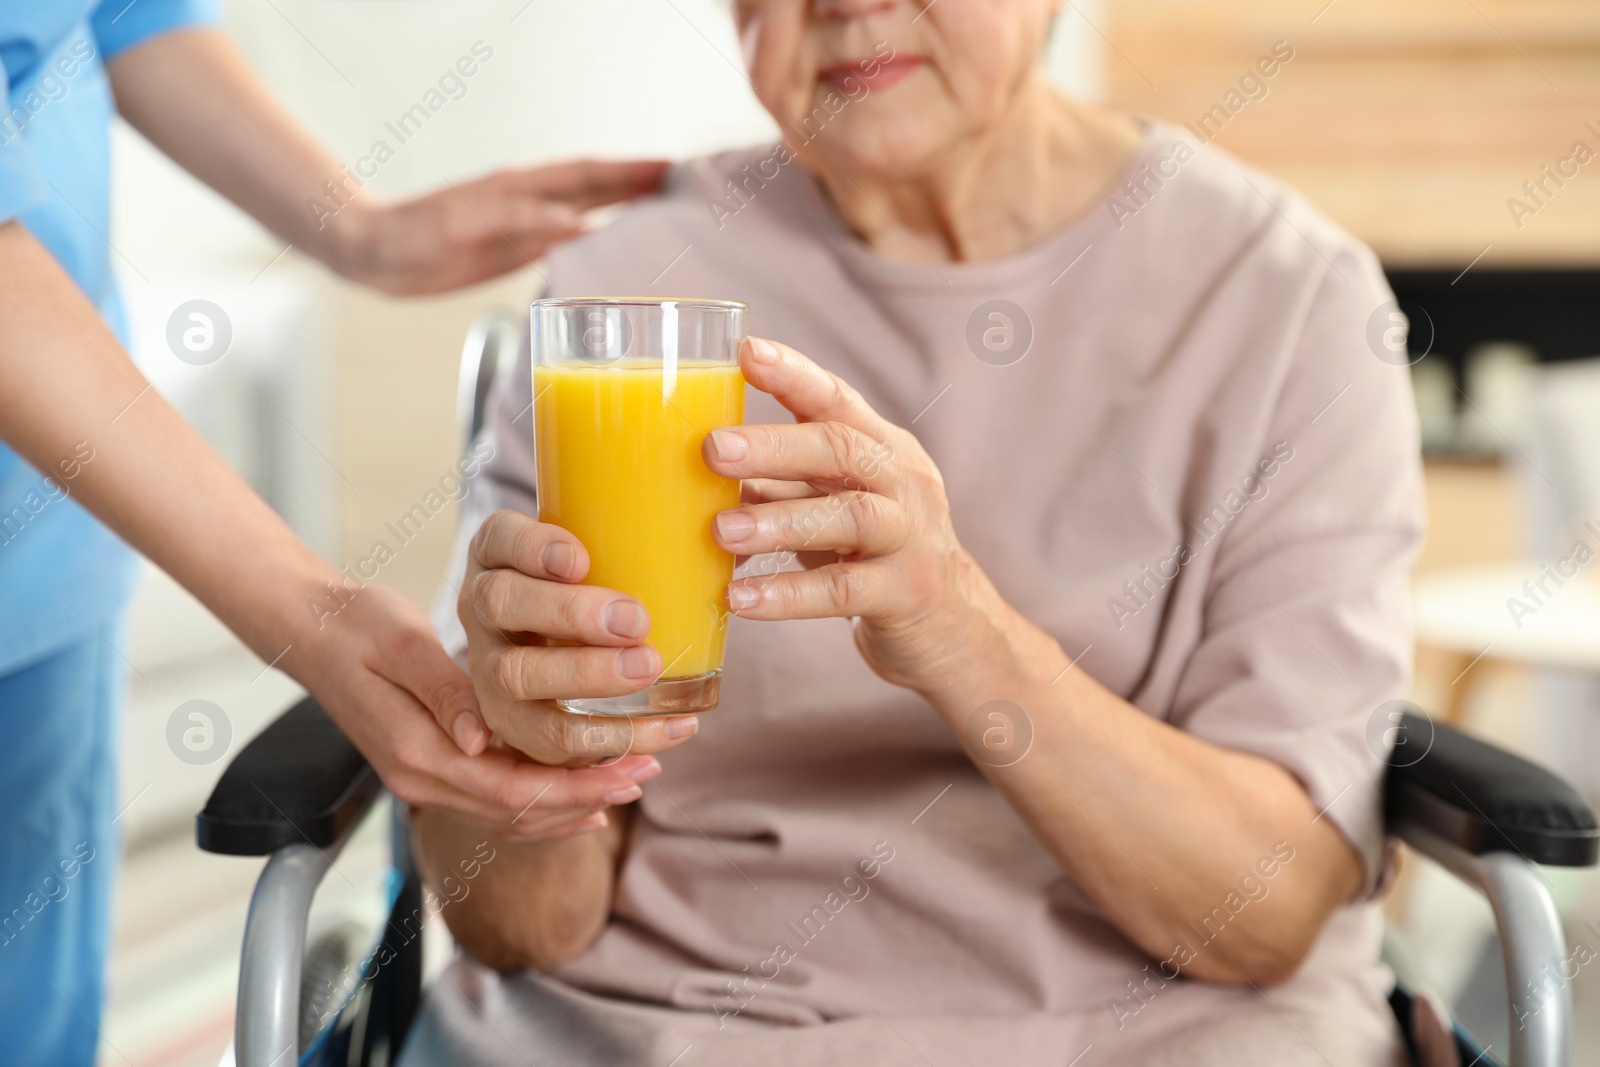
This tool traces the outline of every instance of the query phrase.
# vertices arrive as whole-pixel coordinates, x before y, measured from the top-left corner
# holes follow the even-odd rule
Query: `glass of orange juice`
[[[539,520],[565,528],[587,548],[591,565],[584,583],[622,591],[643,602],[652,624],[645,640],[659,651],[664,667],[660,678],[644,691],[620,697],[563,699],[557,704],[574,713],[613,716],[694,714],[717,706],[727,623],[725,594],[735,559],[712,540],[714,515],[740,503],[739,482],[712,473],[702,460],[702,442],[711,429],[743,423],[745,385],[737,364],[737,349],[747,332],[748,306],[731,301],[639,298],[559,298],[533,302],[531,332]]]

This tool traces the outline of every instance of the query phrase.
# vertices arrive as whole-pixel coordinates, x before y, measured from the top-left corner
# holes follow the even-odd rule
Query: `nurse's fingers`
[[[420,764],[385,768],[383,778],[392,793],[408,803],[444,809],[509,833],[516,831],[530,813],[540,815],[603,807],[637,791],[640,784],[659,774],[659,763],[651,758],[634,757],[601,766],[563,767],[535,764],[506,752],[492,749],[472,758],[458,753],[442,738],[433,741],[431,725],[426,734],[406,739],[403,749],[420,757]]]
[[[608,822],[605,808],[581,808],[541,814],[530,811],[508,825],[502,820],[497,823],[486,823],[476,819],[472,821],[499,837],[515,841],[532,842],[551,840],[575,835],[603,828]]]
[[[527,701],[508,704],[503,721],[497,724],[496,732],[502,742],[544,765],[602,769],[628,764],[632,760],[672,748],[692,738],[698,729],[698,719],[692,716],[627,717],[589,716],[564,711],[548,701]],[[627,802],[609,793],[602,796],[609,803]]]
[[[402,631],[390,638],[381,661],[375,665],[375,673],[389,683],[397,686],[426,709],[447,738],[452,739],[464,755],[475,756],[484,750],[488,737],[472,680],[448,654],[433,633],[417,628]]]
[[[541,826],[537,832],[537,840],[552,840],[578,836],[605,828],[609,823],[609,816],[604,809],[594,810],[552,820],[549,824]]]
[[[605,825],[605,819],[594,819],[607,808],[631,804],[642,796],[643,786],[661,774],[660,763],[652,756],[632,756],[607,766],[618,771],[627,766],[629,781],[606,787],[610,790],[595,804],[588,803],[587,798],[574,805],[559,805],[549,802],[548,797],[539,797],[512,817],[509,832],[525,837],[542,838],[557,836],[574,829],[574,824],[592,823],[592,829]],[[593,770],[581,769],[577,773],[593,773]]]
[[[671,165],[668,161],[615,161],[581,160],[531,168],[518,172],[522,188],[535,196],[562,200],[580,211],[632,198],[655,190]]]

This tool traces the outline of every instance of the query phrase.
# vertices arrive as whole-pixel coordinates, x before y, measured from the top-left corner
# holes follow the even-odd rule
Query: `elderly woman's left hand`
[[[793,551],[807,569],[739,579],[728,587],[729,609],[739,617],[764,620],[854,616],[856,643],[869,665],[888,681],[922,691],[948,682],[948,667],[973,658],[995,597],[992,586],[955,536],[941,474],[913,435],[880,417],[851,386],[789,347],[752,337],[740,349],[740,364],[747,382],[773,397],[797,417],[795,425],[749,425],[712,431],[702,447],[706,463],[719,474],[745,480],[742,507],[719,513],[713,526],[717,542],[738,556]]]

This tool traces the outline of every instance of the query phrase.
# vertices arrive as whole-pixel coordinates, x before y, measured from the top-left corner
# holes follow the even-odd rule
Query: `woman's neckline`
[[[1042,271],[1049,270],[1049,278],[1058,278],[1100,238],[1114,231],[1114,220],[1105,207],[1106,197],[1095,198],[1081,213],[1033,243],[1007,256],[974,261],[908,263],[879,256],[849,228],[827,197],[818,177],[807,169],[802,187],[806,209],[815,217],[821,237],[852,273],[881,287],[954,291],[966,289],[988,290],[1025,277],[1037,278]],[[1162,139],[1162,124],[1141,115],[1130,116],[1143,128],[1140,141],[1107,190],[1108,197],[1146,163]]]

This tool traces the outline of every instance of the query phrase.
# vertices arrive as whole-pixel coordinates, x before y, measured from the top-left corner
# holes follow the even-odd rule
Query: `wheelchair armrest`
[[[1475,856],[1512,851],[1537,864],[1576,867],[1593,866],[1600,855],[1600,832],[1593,812],[1577,790],[1549,770],[1424,716],[1406,713],[1400,726],[1407,745],[1420,744],[1425,754],[1404,766],[1392,762],[1385,779],[1385,812],[1388,831],[1404,838],[1408,829],[1419,828]]]
[[[373,768],[309,696],[287,710],[232,759],[197,819],[198,847],[219,854],[266,856],[289,844],[307,843],[319,849],[330,848],[355,826],[378,796],[382,785]]]

